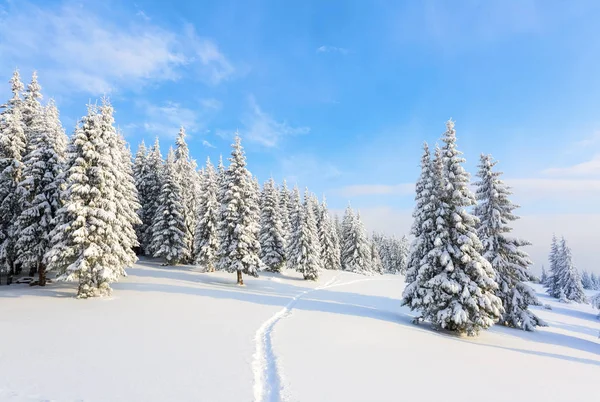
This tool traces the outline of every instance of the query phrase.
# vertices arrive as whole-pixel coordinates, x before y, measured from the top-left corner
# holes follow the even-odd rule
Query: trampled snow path
[[[317,287],[302,292],[297,295],[281,310],[276,313],[261,325],[257,331],[254,339],[256,348],[253,357],[252,367],[254,375],[254,402],[284,402],[286,399],[284,393],[284,388],[282,382],[281,368],[272,347],[272,334],[274,326],[282,319],[290,315],[295,304],[303,297],[310,293],[321,290],[339,286],[343,286],[365,281],[376,280],[375,278],[371,277],[364,278],[341,283],[336,283],[341,273],[339,273],[322,286]]]

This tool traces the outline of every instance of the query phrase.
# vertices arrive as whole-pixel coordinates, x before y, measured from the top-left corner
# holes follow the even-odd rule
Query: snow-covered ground
[[[534,309],[551,325],[532,334],[497,326],[475,338],[459,337],[411,324],[413,314],[398,305],[404,284],[401,276],[366,277],[344,272],[324,271],[318,283],[303,281],[294,271],[282,275],[263,274],[259,279],[246,278],[246,287],[236,287],[233,273],[199,273],[192,267],[160,267],[156,261],[144,261],[129,270],[129,277],[114,285],[114,296],[105,299],[75,300],[74,284],[55,283],[44,289],[22,285],[0,286],[0,401],[83,401],[90,402],[109,401],[233,401],[433,401],[564,401],[595,400],[600,369],[600,322],[590,305],[562,304],[543,295],[541,287],[535,286],[540,296],[554,310]]]

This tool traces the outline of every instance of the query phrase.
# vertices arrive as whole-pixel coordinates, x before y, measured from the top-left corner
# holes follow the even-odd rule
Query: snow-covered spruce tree
[[[446,123],[446,131],[443,136],[443,146],[441,156],[437,155],[434,161],[434,171],[439,188],[439,202],[436,214],[436,234],[434,246],[423,259],[414,281],[405,288],[403,304],[408,305],[411,309],[420,311],[422,319],[428,320],[436,327],[471,335],[494,324],[500,317],[503,312],[502,301],[493,293],[499,288],[493,278],[495,274],[489,262],[481,256],[482,246],[476,231],[477,219],[465,210],[475,204],[475,198],[469,189],[469,176],[461,164],[465,162],[457,148],[454,124],[451,120]]]
[[[160,205],[159,199],[162,187],[163,173],[165,168],[160,149],[158,137],[148,154],[147,161],[147,168],[146,173],[142,179],[147,192],[144,197],[140,199],[141,203],[140,217],[146,226],[144,233],[143,240],[147,242],[146,249],[144,249],[144,254],[150,256],[154,255],[155,251],[152,244],[153,234],[153,228],[154,218]]]
[[[362,274],[367,274],[371,273],[371,266],[370,245],[359,215],[354,213],[350,207],[347,207],[343,222],[343,238],[341,246],[341,263],[344,270]]]
[[[22,101],[19,95],[23,89],[18,70],[15,71],[10,81],[13,96],[3,107],[4,109],[0,115],[0,271],[6,271],[11,277],[15,272],[15,262],[17,257],[16,242],[16,221],[21,212],[21,207],[17,191],[18,184],[21,180],[22,168],[22,158],[25,151],[27,142],[22,122]]]
[[[546,271],[543,265],[542,264],[540,282],[542,285],[546,285],[546,284],[548,280],[548,276]]]
[[[341,227],[341,232],[340,253],[341,265],[343,270],[348,270],[349,265],[354,251],[353,246],[354,242],[352,237],[353,233],[354,212],[349,204],[346,209],[342,220]]]
[[[60,121],[59,112],[54,99],[50,98],[44,110],[45,117],[47,122],[47,126],[50,133],[54,138],[55,148],[58,153],[58,156],[64,160],[66,156],[68,138]]]
[[[133,169],[136,189],[137,189],[140,206],[140,208],[137,212],[142,223],[136,226],[136,233],[140,247],[140,254],[145,255],[148,247],[149,241],[147,237],[148,226],[151,225],[152,217],[148,216],[147,205],[147,201],[150,196],[150,189],[146,180],[148,172],[148,151],[145,145],[144,141],[142,141],[139,146],[134,159]]]
[[[371,242],[371,268],[374,273],[380,274],[384,274],[384,269],[382,261],[379,252],[376,242],[373,239]]]
[[[195,237],[194,239],[195,243],[194,248],[196,252],[195,263],[204,267],[207,272],[214,272],[218,254],[219,246],[218,228],[220,212],[220,205],[217,198],[218,188],[218,176],[209,158],[207,158],[206,165],[203,170],[203,175],[199,197],[198,216]]]
[[[121,164],[118,170],[122,178],[119,182],[117,190],[122,196],[118,198],[118,212],[121,217],[119,221],[122,227],[121,235],[123,238],[121,243],[132,260],[131,264],[138,260],[135,251],[139,246],[139,242],[137,238],[137,234],[135,229],[141,225],[141,220],[138,215],[137,212],[141,207],[135,181],[133,169],[133,160],[130,147],[125,140],[121,132],[117,129],[117,147],[113,148],[120,150]]]
[[[260,256],[262,261],[266,266],[266,270],[273,272],[280,272],[285,264],[285,250],[286,246],[281,216],[281,210],[278,191],[272,178],[264,184],[261,196],[261,209],[260,230],[259,239],[261,247],[261,251]]]
[[[318,228],[319,239],[321,247],[321,261],[324,269],[335,270],[341,269],[339,237],[337,237],[337,233],[334,227],[334,224],[328,210],[325,197],[324,196],[320,208],[320,220],[321,224]]]
[[[295,269],[295,266],[292,260],[292,257],[295,253],[293,241],[294,237],[302,224],[303,215],[302,214],[302,205],[300,199],[300,195],[299,190],[297,186],[295,186],[290,196],[289,208],[290,214],[290,230],[291,230],[289,238],[286,243],[286,255],[287,265],[288,269]]]
[[[188,145],[185,140],[186,134],[184,128],[181,127],[176,140],[175,159],[177,177],[180,183],[184,204],[184,208],[186,253],[185,258],[186,262],[190,262],[192,257],[195,255],[193,239],[197,222],[198,206],[199,184],[198,176],[196,171],[197,167],[196,161],[190,158]]]
[[[415,199],[415,209],[412,216],[414,217],[411,233],[414,237],[410,250],[407,264],[406,279],[406,283],[410,284],[414,282],[421,267],[423,258],[431,251],[435,248],[434,243],[436,236],[436,221],[440,200],[438,184],[435,175],[433,163],[432,163],[428,144],[424,142],[423,149],[423,153],[421,159],[421,172],[415,187],[416,194]],[[405,299],[409,306],[413,295],[405,292]]]
[[[77,298],[85,298],[110,294],[110,283],[116,281],[124,272],[124,268],[132,263],[131,251],[128,244],[121,244],[124,217],[120,213],[117,200],[120,196],[116,182],[120,177],[117,173],[120,163],[111,151],[110,147],[116,133],[108,128],[109,120],[107,115],[102,115],[95,106],[89,105],[87,114],[81,121],[70,141],[65,168],[65,190],[61,192],[62,207],[57,211],[56,225],[51,233],[51,248],[45,256],[44,262],[49,270],[57,270],[59,280],[77,280],[79,284]]]
[[[44,109],[39,101],[42,99],[41,88],[37,80],[37,72],[33,71],[31,82],[27,85],[27,89],[24,94],[22,113],[22,119],[24,126],[24,132],[28,142],[34,134],[33,131],[35,130],[36,120],[41,119],[40,116],[44,114]]]
[[[594,273],[593,273],[589,276],[591,276],[591,281],[593,285],[592,288],[594,290],[600,290],[600,277],[599,277]]]
[[[593,282],[592,282],[590,274],[589,275],[588,271],[584,270],[581,275],[581,279],[582,285],[584,289],[593,289]]]
[[[529,331],[533,331],[536,326],[547,326],[544,322],[528,309],[529,305],[541,305],[533,290],[523,282],[529,281],[528,268],[532,262],[523,247],[531,244],[527,241],[508,236],[512,229],[509,224],[519,218],[513,212],[518,206],[512,203],[508,198],[512,193],[500,178],[502,173],[494,170],[496,163],[490,155],[481,155],[478,176],[481,180],[475,184],[477,187],[476,196],[479,203],[475,208],[475,214],[479,220],[477,233],[482,243],[484,252],[483,257],[490,262],[495,272],[495,279],[498,285],[496,295],[502,300],[504,312],[499,322],[504,325]]]
[[[223,189],[225,185],[225,176],[226,170],[223,162],[223,158],[221,154],[219,157],[219,161],[217,167],[217,177],[218,189],[217,197],[220,205],[221,204],[222,204],[221,196],[223,193]]]
[[[310,206],[313,210],[313,215],[317,232],[317,242],[318,258],[320,258],[322,253],[320,239],[318,235],[321,225],[321,221],[320,204],[318,199],[315,194],[310,194],[309,200]]]
[[[398,270],[394,273],[406,273],[409,253],[409,242],[407,236],[403,235],[397,242],[397,268]]]
[[[121,133],[115,128],[113,115],[114,109],[107,98],[103,98],[100,110],[100,128],[103,139],[107,145],[111,162],[108,169],[114,180],[114,194],[115,219],[112,226],[116,240],[112,251],[115,264],[110,272],[113,276],[104,278],[110,283],[116,281],[122,276],[126,276],[125,268],[130,267],[138,260],[134,250],[139,245],[135,231],[135,227],[141,223],[136,211],[140,208],[138,200],[138,195],[133,176],[132,156],[129,148]]]
[[[303,274],[304,280],[318,280],[319,272],[321,268],[321,263],[317,245],[318,237],[314,212],[308,191],[306,189],[303,204],[294,214],[294,219],[296,222],[294,225],[295,230],[292,235],[289,258],[290,263],[290,267]]]
[[[163,168],[161,191],[158,200],[158,206],[153,220],[152,231],[151,247],[154,257],[159,257],[164,258],[167,265],[176,265],[187,257],[187,248],[185,231],[184,204],[182,192],[175,163],[175,153],[171,147]]]
[[[581,277],[572,260],[572,255],[571,250],[568,246],[565,239],[562,237],[560,244],[559,264],[560,268],[559,286],[562,294],[566,300],[581,303],[586,303],[586,298],[581,281]]]
[[[285,240],[289,241],[291,234],[290,211],[290,199],[291,195],[289,190],[285,179],[283,182],[279,192],[279,201],[280,203],[279,207],[279,211],[281,216],[282,228]]]
[[[337,236],[340,241],[340,248],[343,237],[343,234],[342,223],[340,218],[338,214],[336,213],[333,218],[333,225],[336,231]]]
[[[259,257],[260,247],[258,235],[260,229],[255,207],[258,203],[252,176],[246,167],[246,160],[241,143],[240,137],[236,135],[232,150],[229,166],[225,173],[225,177],[221,192],[221,214],[219,224],[219,259],[217,265],[218,269],[237,273],[237,284],[243,285],[242,273],[257,277],[262,264]]]
[[[591,305],[597,309],[599,309],[600,311],[600,293],[598,294],[596,294],[590,301]],[[600,318],[600,313],[599,311],[598,318]]]
[[[559,263],[560,257],[560,251],[559,244],[557,240],[555,235],[553,235],[552,240],[551,246],[551,250],[549,256],[549,269],[550,273],[546,285],[547,289],[547,293],[551,296],[556,298],[560,298],[561,292],[561,288],[559,280],[562,274],[561,267]]]
[[[49,251],[50,243],[50,234],[54,227],[56,214],[61,205],[60,200],[60,179],[64,163],[65,147],[64,133],[57,116],[49,105],[45,113],[34,114],[29,126],[29,151],[23,159],[23,170],[22,177],[17,190],[22,211],[16,222],[16,247],[18,253],[16,262],[21,264],[22,268],[28,270],[30,275],[39,273],[39,286],[45,286],[46,280],[46,271],[43,261],[44,255]]]

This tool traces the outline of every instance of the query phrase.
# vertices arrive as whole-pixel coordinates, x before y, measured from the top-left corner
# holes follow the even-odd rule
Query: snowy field
[[[200,273],[189,267],[161,267],[156,261],[143,261],[128,271],[130,276],[115,284],[113,297],[76,301],[74,284],[54,283],[43,289],[22,285],[0,286],[0,401],[58,401],[63,402],[136,401],[307,401],[311,402],[352,401],[593,401],[598,391],[597,383],[600,373],[600,322],[590,305],[562,304],[545,296],[539,286],[533,284],[542,302],[552,305],[552,310],[534,308],[551,326],[531,333],[496,326],[473,339],[433,331],[426,325],[412,325],[412,313],[398,304],[404,284],[401,276],[366,277],[345,272],[325,271],[317,284],[302,280],[295,272],[286,272],[284,276],[264,274],[258,279],[246,278],[246,287],[236,287],[233,273]]]

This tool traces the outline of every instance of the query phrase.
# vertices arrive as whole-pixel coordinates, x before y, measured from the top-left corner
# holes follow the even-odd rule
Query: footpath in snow
[[[317,283],[304,281],[293,271],[282,275],[264,274],[259,279],[247,278],[245,287],[236,287],[234,274],[197,272],[193,267],[160,267],[157,261],[144,261],[128,271],[129,277],[114,285],[114,295],[106,299],[74,300],[75,284],[56,283],[44,289],[20,285],[0,286],[0,401],[110,402],[115,401],[257,401],[424,401],[439,400],[452,401],[558,401],[593,400],[600,366],[600,324],[591,305],[562,304],[543,295],[540,287],[534,285],[542,301],[551,305],[554,310],[534,309],[550,326],[532,334],[497,326],[473,339],[433,331],[426,325],[411,324],[413,313],[399,305],[404,277],[391,275],[366,277],[344,272],[325,271]]]

